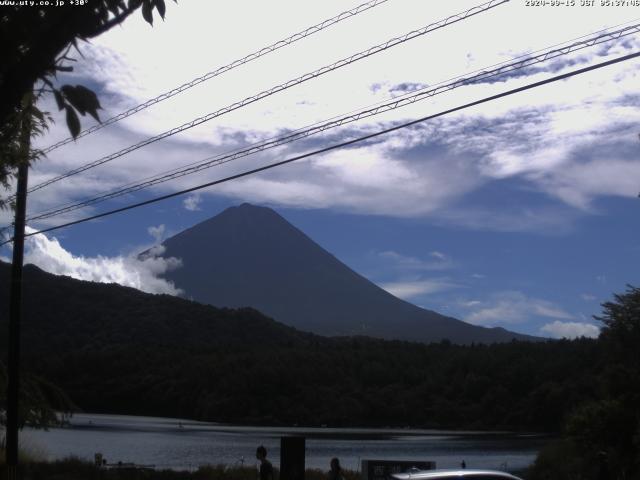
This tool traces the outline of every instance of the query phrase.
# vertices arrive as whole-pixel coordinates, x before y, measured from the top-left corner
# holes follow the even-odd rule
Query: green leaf
[[[61,90],[64,95],[66,99],[79,113],[84,116],[87,110],[84,108],[82,99],[77,95],[76,88],[70,85],[62,85]]]
[[[77,97],[80,99],[85,110],[87,112],[95,119],[99,122],[101,122],[96,111],[102,108],[100,104],[96,94],[91,90],[81,85],[76,85],[75,89]]]
[[[70,85],[63,85],[62,91],[69,102],[81,115],[89,114],[98,121],[100,121],[97,111],[101,106],[95,93],[91,90],[81,85],[72,86]]]
[[[65,104],[63,96],[59,90],[55,89],[54,92],[54,96],[58,107],[60,111],[64,109],[65,105]]]
[[[43,112],[39,109],[37,107],[33,106],[31,111],[34,117],[41,121],[39,122],[44,122],[45,120],[45,118]]]
[[[159,14],[163,20],[165,19],[165,15],[166,9],[165,5],[164,0],[153,0],[153,3]]]
[[[119,13],[119,5],[117,2],[111,1],[107,3],[107,6],[108,10],[115,16],[117,16]]]
[[[66,106],[66,122],[72,136],[76,139],[80,131],[80,123],[77,115],[74,109],[70,106]]]
[[[152,10],[153,6],[151,2],[151,0],[144,0],[142,6],[142,14],[144,19],[151,25],[153,25],[153,19]]]
[[[80,56],[84,58],[84,56],[80,50],[78,46],[76,38],[73,38],[71,42],[78,54],[79,52]]]

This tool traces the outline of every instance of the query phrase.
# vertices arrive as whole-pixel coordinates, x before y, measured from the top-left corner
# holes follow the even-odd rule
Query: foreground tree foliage
[[[136,10],[141,9],[145,20],[152,25],[154,9],[163,19],[165,14],[165,0],[84,0],[72,5],[68,2],[62,6],[52,6],[21,5],[19,1],[14,5],[5,5],[0,8],[0,44],[2,48],[2,60],[0,66],[0,184],[6,187],[20,162],[24,161],[25,156],[20,154],[20,129],[26,118],[31,123],[41,122],[45,127],[50,116],[35,107],[29,96],[39,96],[45,93],[53,94],[59,110],[63,110],[69,130],[74,137],[80,132],[81,125],[78,114],[83,116],[87,113],[99,120],[98,111],[101,107],[96,94],[91,90],[81,85],[56,85],[56,74],[73,70],[72,60],[69,56],[73,47],[79,52],[77,42],[91,39],[120,24]],[[40,155],[34,151],[28,158],[32,161]]]
[[[601,354],[601,364],[594,379],[596,398],[584,399],[568,418],[564,425],[564,434],[562,439],[542,452],[533,470],[534,478],[581,479],[640,479],[640,289],[630,286],[626,293],[614,295],[614,301],[603,304],[603,315],[597,318],[603,325],[598,344]],[[568,463],[572,465],[571,469],[566,468]]]
[[[47,428],[64,424],[73,411],[77,408],[60,388],[41,377],[27,374],[21,379],[20,396],[19,429],[28,426],[34,428]],[[5,364],[0,361],[0,425],[6,425],[6,395],[7,373]]]

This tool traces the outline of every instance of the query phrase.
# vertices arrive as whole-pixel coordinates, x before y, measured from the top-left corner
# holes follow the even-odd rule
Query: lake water
[[[361,459],[378,459],[435,461],[438,468],[457,468],[464,459],[468,468],[519,469],[530,465],[546,440],[539,436],[502,433],[462,432],[405,429],[309,428],[244,427],[177,419],[91,414],[75,414],[69,427],[41,431],[27,430],[21,434],[21,442],[37,454],[52,460],[72,456],[92,461],[96,452],[101,452],[110,464],[120,461],[180,470],[194,469],[203,464],[256,465],[255,452],[257,446],[263,444],[269,452],[268,456],[275,466],[279,465],[280,436],[306,436],[306,467],[327,470],[331,457],[339,457],[343,468],[359,470]]]

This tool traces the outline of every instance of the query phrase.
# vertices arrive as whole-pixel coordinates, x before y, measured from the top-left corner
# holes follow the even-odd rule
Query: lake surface
[[[327,470],[331,457],[338,457],[345,469],[360,470],[361,459],[378,459],[435,461],[438,468],[457,468],[464,459],[468,468],[519,469],[530,465],[547,439],[541,436],[478,432],[458,432],[404,429],[312,428],[245,427],[165,418],[87,414],[77,414],[72,417],[70,426],[43,431],[27,430],[21,434],[21,442],[29,449],[50,460],[73,456],[92,461],[96,452],[102,453],[109,463],[129,462],[179,470],[194,469],[204,464],[256,465],[255,452],[257,446],[262,444],[267,448],[269,458],[275,466],[279,465],[280,436],[306,436],[306,467]]]

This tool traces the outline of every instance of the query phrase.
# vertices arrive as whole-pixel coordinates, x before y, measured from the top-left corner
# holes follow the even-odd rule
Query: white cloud
[[[407,300],[424,295],[435,293],[459,287],[457,285],[446,279],[429,279],[425,280],[405,281],[381,283],[380,287],[397,297]]]
[[[586,302],[591,302],[597,299],[597,298],[595,295],[587,293],[584,293],[579,296]]]
[[[559,198],[568,204],[581,209],[589,209],[593,199],[603,195],[626,197],[635,197],[640,189],[640,165],[636,160],[628,159],[601,158],[585,162],[575,162],[560,169],[544,173],[539,181],[540,185],[551,194]]]
[[[594,338],[598,337],[600,330],[597,326],[588,323],[556,321],[545,325],[540,329],[541,333],[550,335],[555,338],[574,338],[583,337]]]
[[[319,208],[334,208],[355,213],[388,215],[407,217],[433,214],[448,203],[472,190],[481,180],[477,175],[473,175],[473,165],[465,158],[456,154],[434,154],[426,152],[419,162],[396,157],[400,153],[385,142],[370,146],[336,151],[314,159],[227,183],[219,187],[216,192],[246,201],[294,207]]]
[[[180,267],[182,261],[174,257],[166,258],[159,257],[163,252],[161,246],[153,247],[144,257],[128,256],[105,257],[101,256],[94,257],[76,256],[64,249],[60,243],[55,237],[49,238],[42,234],[38,234],[27,238],[25,244],[25,263],[31,263],[48,272],[58,275],[63,275],[82,280],[104,283],[114,283],[135,288],[150,293],[162,293],[177,295],[182,292],[171,283],[159,277],[163,274]],[[36,230],[27,227],[27,234]]]
[[[562,319],[571,319],[575,317],[551,302],[541,299],[531,298],[518,291],[508,291],[494,294],[488,301],[461,301],[460,306],[473,310],[463,318],[466,322],[478,325],[489,326],[521,324],[530,320],[534,317],[540,317]]]
[[[196,194],[191,195],[187,196],[183,201],[183,205],[186,210],[191,211],[197,211],[201,210],[200,205],[202,201],[200,194]]]
[[[517,306],[507,302],[502,301],[492,306],[486,306],[479,310],[468,315],[464,320],[469,323],[477,325],[492,326],[503,324],[515,324],[524,322],[528,319],[526,312]]]
[[[160,243],[163,241],[165,234],[165,230],[166,228],[164,224],[161,224],[157,226],[152,226],[148,227],[147,231],[154,239],[156,243]]]

